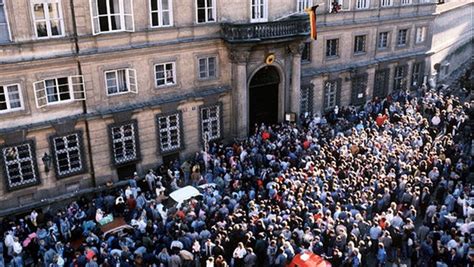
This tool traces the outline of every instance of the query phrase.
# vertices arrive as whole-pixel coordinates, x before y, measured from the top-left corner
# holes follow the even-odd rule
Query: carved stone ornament
[[[289,45],[288,44],[288,49],[289,53],[293,54],[294,55],[301,55],[302,51],[303,52],[305,45],[303,42],[298,42],[300,43],[293,43]]]
[[[250,52],[248,51],[237,49],[232,49],[229,55],[230,60],[234,63],[247,63],[249,58]]]

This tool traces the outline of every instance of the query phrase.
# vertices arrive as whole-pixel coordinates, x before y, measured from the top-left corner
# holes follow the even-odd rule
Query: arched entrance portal
[[[255,124],[259,124],[263,123],[268,124],[278,123],[278,108],[279,90],[280,76],[277,69],[271,66],[266,66],[259,70],[252,78],[249,85],[249,128],[252,133],[255,129]]]

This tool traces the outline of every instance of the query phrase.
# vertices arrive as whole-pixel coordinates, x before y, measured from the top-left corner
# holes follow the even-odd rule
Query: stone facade
[[[121,5],[113,7],[104,0],[47,1],[35,0],[2,0],[0,7],[6,14],[6,23],[0,20],[0,34],[0,85],[3,91],[11,90],[9,105],[0,106],[0,146],[1,153],[0,215],[52,201],[53,197],[70,196],[105,185],[109,181],[115,182],[135,171],[141,174],[167,159],[177,157],[183,159],[203,148],[205,135],[228,141],[246,136],[252,127],[248,120],[256,114],[249,114],[249,87],[258,72],[270,65],[278,74],[277,120],[282,122],[288,113],[300,114],[324,112],[331,103],[340,105],[363,104],[375,95],[382,96],[394,91],[394,79],[402,74],[404,86],[411,85],[415,64],[420,82],[429,73],[430,51],[436,6],[432,1],[412,0],[406,6],[395,0],[387,7],[379,7],[379,1],[369,1],[367,8],[357,9],[357,0],[343,1],[344,11],[331,15],[328,0],[312,0],[317,5],[318,40],[310,41],[307,15],[297,8],[300,1],[265,1],[264,13],[252,12],[251,0],[229,1],[205,1],[209,6],[198,8],[200,1],[168,0],[168,10],[155,0],[116,0]],[[30,184],[14,171],[15,166],[23,166],[21,171],[33,173]],[[335,56],[327,56],[328,40],[338,39]],[[25,154],[19,153],[28,139],[33,141],[35,151]],[[387,32],[387,45],[382,50],[378,48],[380,32]],[[334,99],[328,99],[328,81],[335,81]],[[211,121],[204,114],[209,106],[219,115]],[[399,30],[407,30],[401,46],[397,46]],[[52,158],[49,173],[45,169],[45,152]],[[78,132],[83,146],[77,149],[74,137]],[[19,108],[14,108],[14,99],[18,94],[22,100]],[[422,27],[423,39],[417,42],[417,29]],[[355,52],[357,36],[365,36]],[[310,90],[305,99],[303,104],[302,88]],[[79,154],[81,161],[72,161]]]
[[[449,79],[451,74],[467,63],[472,65],[473,59],[473,46],[474,26],[472,17],[474,2],[467,0],[460,0],[456,1],[452,0],[437,6],[436,11],[438,14],[433,22],[433,38],[431,50],[432,54],[431,59],[430,74],[438,83],[442,83]]]

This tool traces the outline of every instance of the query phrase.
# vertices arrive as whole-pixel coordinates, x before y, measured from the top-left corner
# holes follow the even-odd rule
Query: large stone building
[[[453,79],[459,78],[459,76],[463,74],[462,71],[472,67],[473,62],[473,49],[474,27],[473,17],[474,11],[474,2],[470,0],[450,0],[436,6],[436,16],[433,22],[432,45],[430,52],[431,56],[431,69],[430,74],[433,81],[437,83],[451,83]]]
[[[432,23],[436,16],[436,3],[426,0],[339,0],[341,12],[331,14],[332,5],[329,0],[191,0],[0,0],[0,181],[0,216],[21,206],[28,207],[66,195],[71,196],[77,193],[128,177],[135,171],[142,173],[161,162],[177,158],[182,159],[203,148],[205,141],[219,139],[229,140],[246,136],[255,123],[282,121],[302,114],[324,112],[338,105],[361,105],[376,96],[383,97],[391,92],[420,85],[429,73]],[[317,3],[318,40],[308,40],[308,18],[303,9]]]

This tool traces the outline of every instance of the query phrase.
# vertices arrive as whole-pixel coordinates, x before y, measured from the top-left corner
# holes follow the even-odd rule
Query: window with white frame
[[[313,6],[313,0],[298,0],[297,3],[297,12],[302,13],[303,13],[306,11],[304,10]]]
[[[203,139],[207,138],[207,141],[215,140],[221,138],[221,124],[220,105],[214,105],[216,106],[205,107],[201,108],[201,135]]]
[[[176,79],[175,62],[169,62],[167,63],[156,64],[155,67],[155,83],[157,87],[172,85],[176,85]]]
[[[36,36],[39,38],[44,38],[55,37],[64,35],[64,24],[62,12],[61,4],[60,0],[32,0],[31,4],[32,2],[34,24],[36,31]]]
[[[350,9],[350,1],[352,0],[328,0],[329,2],[328,6],[329,8],[329,12],[331,12],[333,10],[334,6],[334,2],[337,2],[340,8],[340,10],[345,11]]]
[[[57,176],[60,177],[65,177],[79,173],[84,170],[82,155],[81,151],[82,147],[82,140],[79,131],[75,133],[63,136],[52,137],[53,158]]]
[[[23,108],[23,103],[20,86],[19,84],[12,84],[8,85],[0,85],[0,113],[3,113],[13,111],[22,110]]]
[[[127,93],[138,93],[136,78],[136,71],[133,69],[119,69],[117,70],[106,71],[105,74],[106,85],[107,91],[107,95],[115,95]]]
[[[412,3],[412,1],[410,0],[401,0],[401,5],[408,5]],[[432,0],[420,0],[420,3],[423,3],[423,1],[425,2],[429,2]]]
[[[383,49],[388,47],[388,42],[389,32],[380,32],[379,34],[378,43],[378,47],[379,49]]]
[[[196,0],[197,13],[196,16],[197,23],[201,23],[216,22],[216,5],[215,0]]]
[[[5,4],[4,0],[0,0],[0,43],[5,43],[10,41],[10,33],[9,31],[7,17]]]
[[[152,27],[159,27],[172,26],[173,23],[172,0],[150,0],[151,10],[151,23]]]
[[[132,122],[119,125],[113,125],[109,126],[110,130],[112,146],[112,154],[115,165],[118,165],[134,161],[138,159],[138,143],[137,125],[136,120]]]
[[[326,57],[337,57],[338,55],[338,43],[339,39],[330,39],[326,41]]]
[[[263,22],[267,21],[267,15],[268,9],[267,0],[250,0],[251,2],[251,22]]]
[[[85,100],[86,97],[84,89],[83,76],[78,75],[76,76],[61,77],[42,80],[34,83],[35,94],[36,102],[37,107],[40,108],[49,105],[68,102],[81,100]]]
[[[337,100],[338,94],[338,81],[329,81],[325,83],[324,94],[324,108],[325,110],[329,110],[333,108],[337,105],[338,99]]]
[[[365,53],[366,51],[366,35],[358,35],[360,36],[355,36],[354,51],[354,53],[358,54],[359,53]]]
[[[202,79],[207,79],[216,78],[217,76],[217,59],[214,55],[210,57],[206,57],[200,58],[198,60],[199,67],[198,65],[199,71],[199,78]]]
[[[356,0],[356,9],[368,9],[370,5],[370,0]]]
[[[407,44],[407,40],[408,30],[406,29],[402,29],[398,31],[397,46],[406,46]]]
[[[2,147],[1,151],[6,177],[8,190],[13,190],[29,186],[39,184],[39,178],[36,167],[36,161],[34,151],[34,143],[31,141],[30,141],[16,145],[11,145]]]
[[[380,0],[380,3],[381,7],[387,7],[392,6],[393,2],[392,0]]]
[[[93,33],[98,34],[110,32],[129,31],[134,31],[133,1],[134,0],[91,0],[91,8],[93,23]]]
[[[178,150],[181,148],[181,131],[180,127],[181,121],[179,112],[171,115],[159,116],[157,117],[157,121],[159,134],[160,148],[161,152],[170,152]]]
[[[423,27],[417,27],[416,30],[416,34],[415,41],[417,44],[422,43],[425,41],[426,31],[426,27],[422,26]]]

